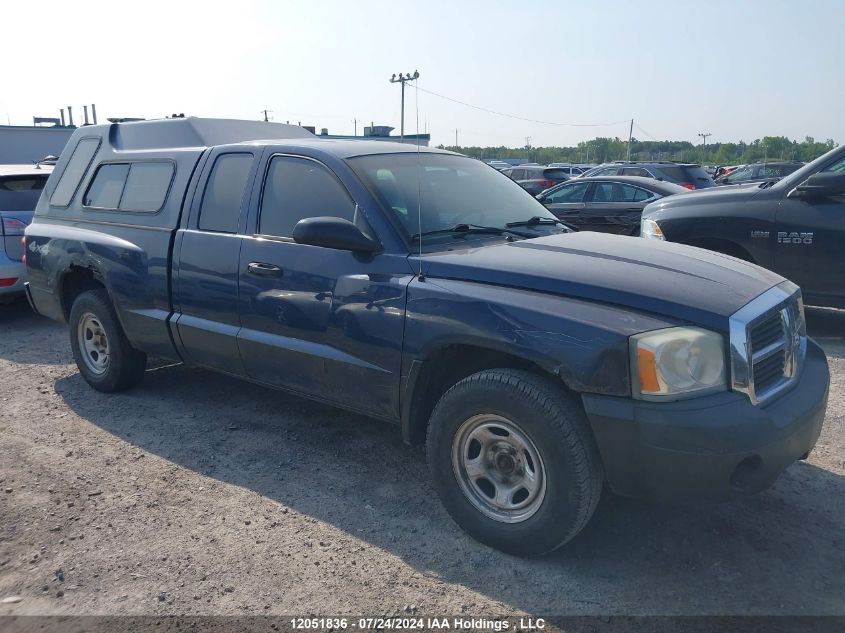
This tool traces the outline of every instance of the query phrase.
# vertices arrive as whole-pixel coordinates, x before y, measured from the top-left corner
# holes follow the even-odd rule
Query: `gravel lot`
[[[606,497],[588,528],[564,550],[541,560],[522,560],[498,553],[469,539],[448,519],[429,483],[422,450],[403,446],[398,431],[383,423],[180,365],[152,368],[140,387],[119,395],[98,394],[83,382],[72,361],[65,327],[33,315],[23,302],[0,308],[0,599],[19,595],[20,602],[0,605],[0,614],[368,614],[413,613],[487,616],[523,613],[564,614],[845,614],[845,340],[845,311],[810,310],[810,332],[825,345],[833,373],[831,400],[821,440],[808,462],[793,464],[770,491],[744,501],[720,505],[661,504]]]

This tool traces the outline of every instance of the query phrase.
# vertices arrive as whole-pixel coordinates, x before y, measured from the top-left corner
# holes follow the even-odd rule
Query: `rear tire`
[[[475,539],[505,552],[521,556],[535,556],[550,552],[565,544],[583,529],[593,514],[601,496],[603,476],[600,460],[583,409],[561,386],[544,377],[526,371],[494,368],[469,376],[448,390],[436,406],[431,418],[427,440],[427,457],[434,485],[445,507],[454,520]]]
[[[116,392],[128,389],[141,381],[146,367],[146,354],[132,347],[123,331],[106,290],[101,288],[84,292],[74,300],[69,317],[71,346],[76,363],[82,376],[93,388],[103,392]]]

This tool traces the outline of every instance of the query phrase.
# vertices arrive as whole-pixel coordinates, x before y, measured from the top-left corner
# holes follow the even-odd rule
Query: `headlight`
[[[661,240],[665,240],[662,230],[656,221],[648,218],[643,218],[641,221],[641,229],[640,233],[642,237]]]
[[[676,327],[637,334],[630,338],[632,393],[634,398],[655,401],[675,400],[703,395],[707,393],[726,390],[726,375],[723,337],[717,333],[695,327]]]

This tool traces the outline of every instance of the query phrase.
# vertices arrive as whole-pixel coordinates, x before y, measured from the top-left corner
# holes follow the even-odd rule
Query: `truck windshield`
[[[556,219],[549,211],[516,183],[479,161],[461,156],[427,153],[362,155],[348,160],[350,165],[378,197],[383,206],[396,218],[408,238],[422,234],[424,240],[431,242],[452,240],[449,228],[463,225],[504,228],[509,223],[527,221],[535,217]],[[544,231],[555,230],[554,223],[534,223],[533,227],[542,227]],[[464,238],[468,233],[462,230],[461,234]]]

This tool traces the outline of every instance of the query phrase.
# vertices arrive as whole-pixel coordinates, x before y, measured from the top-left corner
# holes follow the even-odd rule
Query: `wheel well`
[[[717,238],[702,238],[688,242],[689,245],[707,249],[741,259],[748,262],[754,263],[754,259],[747,250],[731,241]]]
[[[527,370],[541,375],[552,376],[549,372],[533,362],[504,352],[470,345],[450,345],[437,351],[425,361],[414,383],[407,419],[403,419],[405,440],[414,445],[424,443],[429,419],[436,404],[447,390],[464,378],[487,369],[506,368]]]
[[[61,287],[61,300],[63,313],[66,320],[69,318],[71,308],[76,298],[82,293],[92,289],[103,288],[104,286],[92,269],[75,266],[72,266],[69,272],[63,277]]]

